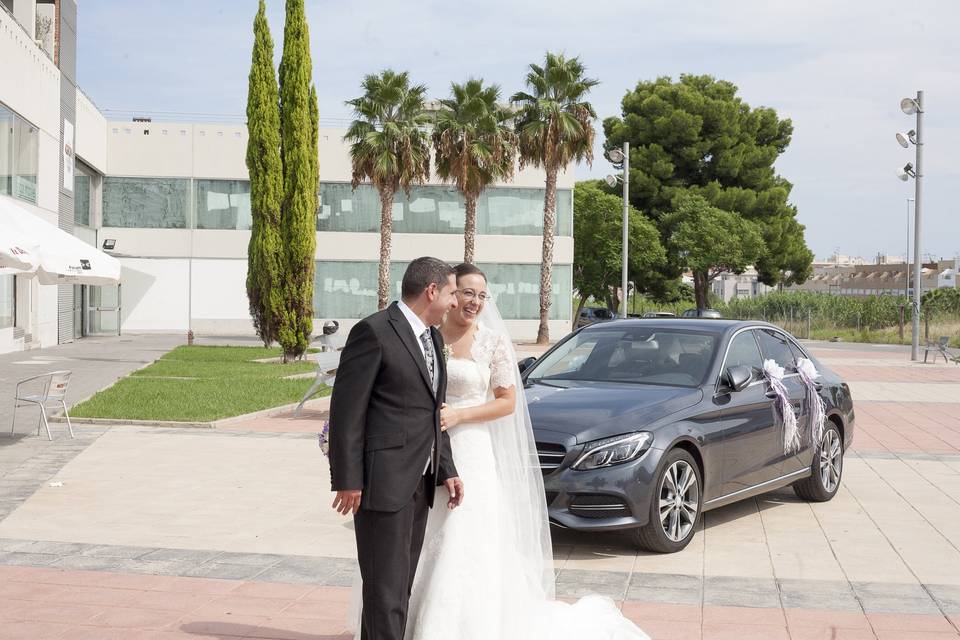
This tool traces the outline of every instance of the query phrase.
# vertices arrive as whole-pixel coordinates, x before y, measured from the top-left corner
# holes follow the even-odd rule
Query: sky
[[[915,117],[901,113],[900,99],[925,91],[921,253],[949,259],[960,254],[960,162],[950,157],[960,143],[960,5],[954,1],[824,0],[591,0],[499,0],[444,2],[417,0],[306,0],[314,72],[322,125],[341,126],[352,115],[343,102],[359,95],[362,76],[388,68],[409,71],[414,82],[426,84],[433,98],[448,95],[450,82],[475,77],[500,85],[505,96],[522,89],[528,63],[541,61],[546,50],[581,56],[589,76],[601,81],[589,96],[600,119],[620,114],[620,100],[637,82],[686,73],[707,74],[733,82],[748,105],[771,107],[794,124],[793,142],[777,162],[777,171],[794,185],[791,199],[806,230],[807,243],[819,259],[836,252],[869,258],[881,254],[903,256],[907,242],[907,197],[914,197],[914,183],[897,180],[896,169],[914,160],[914,148],[900,148],[893,134],[915,128]],[[174,0],[153,3],[113,0],[81,0],[78,18],[78,80],[86,94],[112,117],[172,113],[209,115],[206,119],[243,120],[256,0]],[[600,154],[604,135],[599,121],[594,165],[577,167],[577,178],[600,177],[612,171]],[[279,57],[282,38],[284,1],[267,0],[268,17]]]

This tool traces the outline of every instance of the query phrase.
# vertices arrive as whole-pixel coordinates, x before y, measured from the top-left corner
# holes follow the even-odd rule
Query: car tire
[[[825,502],[830,500],[837,494],[842,478],[844,453],[842,436],[837,426],[831,420],[825,424],[823,438],[814,455],[810,476],[793,484],[793,488],[797,496],[807,501],[816,502]]]
[[[634,531],[634,542],[640,549],[660,553],[675,553],[686,547],[694,536],[702,514],[703,492],[702,476],[699,467],[690,453],[683,449],[678,448],[672,450],[665,456],[656,480],[651,501],[648,524]],[[677,500],[677,493],[674,489],[680,480],[689,483],[690,477],[683,475],[689,472],[693,477],[693,484],[689,484],[681,497],[685,495],[685,499]],[[696,512],[691,516],[690,510],[690,502],[695,503]]]

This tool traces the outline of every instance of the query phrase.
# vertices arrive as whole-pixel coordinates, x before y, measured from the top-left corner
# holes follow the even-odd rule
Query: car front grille
[[[572,496],[568,507],[570,512],[577,516],[595,519],[613,517],[626,517],[631,515],[630,507],[622,499],[615,496],[599,494],[577,494]]]
[[[567,453],[566,448],[561,444],[537,442],[536,445],[541,469],[544,475],[551,473],[557,469],[562,463]]]

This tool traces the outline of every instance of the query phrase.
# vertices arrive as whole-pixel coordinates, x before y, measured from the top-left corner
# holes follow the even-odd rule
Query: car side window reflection
[[[766,329],[762,329],[755,332],[760,345],[764,359],[772,359],[789,373],[796,372],[796,362],[788,341],[786,337],[772,330]]]
[[[747,366],[751,368],[753,375],[753,379],[758,379],[762,374],[762,358],[760,350],[754,337],[754,331],[743,331],[735,336],[730,345],[724,367],[724,371],[728,368],[734,366]]]

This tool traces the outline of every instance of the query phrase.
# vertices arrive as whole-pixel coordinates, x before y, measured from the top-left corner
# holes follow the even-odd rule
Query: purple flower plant
[[[325,421],[320,432],[318,434],[319,445],[322,452],[325,456],[329,456],[329,429],[330,425],[329,421]]]

